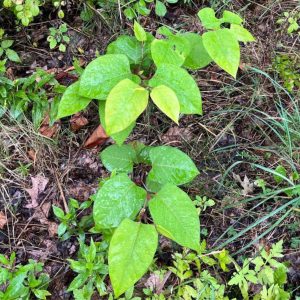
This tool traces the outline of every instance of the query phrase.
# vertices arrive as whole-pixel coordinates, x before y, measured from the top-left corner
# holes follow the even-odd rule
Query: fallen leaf
[[[35,162],[36,160],[37,153],[32,149],[30,149],[27,153],[28,157],[33,161]]]
[[[79,113],[78,113],[74,115],[73,115],[71,119],[70,118],[71,128],[73,132],[75,132],[79,130],[83,127],[87,125],[88,124],[88,120]]]
[[[0,210],[0,229],[3,229],[4,227],[7,223],[7,219],[6,215],[2,212]]]
[[[250,182],[246,174],[243,181],[240,176],[237,174],[233,173],[233,178],[240,184],[243,189],[242,193],[244,197],[245,196],[252,194],[253,194],[255,187],[255,183],[250,183]]]
[[[35,177],[31,177],[32,184],[32,188],[30,189],[24,189],[27,191],[31,198],[31,203],[25,206],[27,208],[34,208],[38,206],[39,205],[38,200],[39,194],[44,191],[49,180],[49,179],[42,176],[43,175],[38,175]]]
[[[50,237],[53,237],[57,235],[58,225],[58,224],[54,222],[50,222],[49,220],[48,225],[48,232]]]
[[[87,140],[84,145],[85,148],[92,148],[101,145],[106,142],[109,138],[105,132],[102,126],[100,125],[99,125],[92,134]]]
[[[50,138],[57,134],[57,133],[60,128],[60,121],[56,121],[51,127],[50,124],[50,120],[49,115],[46,115],[46,116],[43,121],[41,125],[39,130],[40,134],[46,137]]]
[[[181,128],[177,126],[176,126],[169,128],[167,132],[161,136],[162,141],[166,144],[179,145],[184,141],[189,141],[193,138],[193,134],[189,128]]]

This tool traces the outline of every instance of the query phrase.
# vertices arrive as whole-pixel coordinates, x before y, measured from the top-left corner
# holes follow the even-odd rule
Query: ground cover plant
[[[298,6],[294,3],[273,2],[261,4],[236,1],[53,1],[0,1],[0,294],[0,299],[145,299],[149,300],[180,299],[299,299],[299,223],[300,188],[299,131],[300,127],[298,73]]]

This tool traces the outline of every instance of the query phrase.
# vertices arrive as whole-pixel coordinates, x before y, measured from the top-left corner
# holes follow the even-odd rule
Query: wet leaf
[[[158,243],[158,235],[153,225],[148,225],[131,221],[132,220],[125,219],[117,229],[114,234],[110,243],[108,258],[109,266],[109,275],[111,280],[115,295],[117,297],[128,290],[131,287],[144,275],[152,262]]]

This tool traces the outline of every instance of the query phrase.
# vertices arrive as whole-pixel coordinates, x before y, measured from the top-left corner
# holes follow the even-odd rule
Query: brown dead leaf
[[[32,184],[32,188],[30,189],[25,189],[29,194],[31,198],[31,203],[25,206],[27,208],[34,208],[38,206],[39,205],[38,200],[39,194],[44,191],[49,180],[49,179],[42,176],[43,175],[38,175],[35,177],[31,177]]]
[[[7,219],[6,215],[2,212],[0,210],[0,229],[3,229],[4,227],[7,223]]]
[[[55,237],[57,235],[58,225],[58,224],[54,222],[50,222],[49,220],[48,225],[48,232],[50,237]]]
[[[88,124],[88,120],[79,113],[78,113],[74,115],[73,115],[71,119],[70,118],[71,128],[73,132],[75,132],[79,130],[83,127],[87,125]]]
[[[240,184],[243,189],[242,193],[244,197],[245,196],[253,194],[255,187],[255,186],[254,182],[252,183],[251,184],[247,176],[245,174],[244,180],[241,179],[240,175],[233,173],[233,178]]]
[[[55,122],[51,127],[50,124],[50,120],[49,115],[46,115],[46,116],[43,121],[41,125],[39,130],[40,134],[46,137],[50,138],[56,135],[58,131],[60,128],[60,121]]]
[[[99,125],[92,134],[87,140],[84,145],[85,148],[92,148],[101,145],[106,142],[109,137],[108,137],[103,128],[101,125]]]
[[[37,153],[32,149],[30,149],[27,153],[27,154],[29,158],[30,159],[35,162],[36,160]]]
[[[190,129],[188,128],[181,128],[177,126],[176,126],[169,128],[167,132],[164,134],[163,134],[161,138],[164,143],[167,144],[177,145],[181,144],[182,141],[189,141],[192,139],[193,135]]]

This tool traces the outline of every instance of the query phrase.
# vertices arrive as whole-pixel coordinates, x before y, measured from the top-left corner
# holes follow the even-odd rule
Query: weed
[[[50,34],[47,39],[47,40],[49,43],[50,49],[53,49],[57,47],[58,46],[59,51],[64,52],[66,51],[66,44],[69,44],[70,40],[69,36],[66,34],[68,30],[66,24],[61,24],[57,29],[53,27],[52,26],[49,30]]]
[[[11,48],[14,43],[14,41],[9,39],[5,39],[2,34],[1,36],[0,34],[0,58],[4,59],[5,62],[7,59],[14,62],[20,62],[20,58],[18,54],[12,49]],[[1,74],[1,70],[0,72]]]
[[[276,23],[282,26],[286,27],[286,30],[288,34],[290,34],[297,33],[299,28],[298,21],[299,23],[300,17],[300,11],[296,10],[289,12],[287,12],[287,11],[283,13],[283,17],[277,20]]]
[[[46,299],[50,294],[47,289],[49,282],[49,276],[45,273],[41,273],[44,265],[33,260],[29,260],[28,264],[24,265],[16,264],[16,256],[14,252],[13,252],[8,260],[3,254],[0,254],[0,282],[1,288],[0,295],[1,299],[5,300],[18,299],[24,300],[29,299],[34,295],[38,299]]]
[[[95,242],[91,238],[89,246],[85,244],[80,239],[80,247],[77,260],[69,259],[68,260],[71,269],[78,274],[70,284],[68,288],[68,291],[73,293],[75,299],[78,300],[85,299],[90,300],[96,288],[101,297],[108,294],[104,280],[108,272],[108,267],[105,263],[108,244],[105,242]]]
[[[70,199],[68,205],[69,211],[66,213],[60,208],[56,206],[53,206],[53,210],[54,214],[58,219],[61,223],[58,227],[58,235],[63,241],[68,239],[72,236],[79,236],[83,237],[88,228],[92,227],[93,222],[90,216],[84,216],[79,220],[78,218],[82,212],[84,210],[88,208],[92,205],[92,201],[85,201],[79,205],[78,201],[74,199]]]

